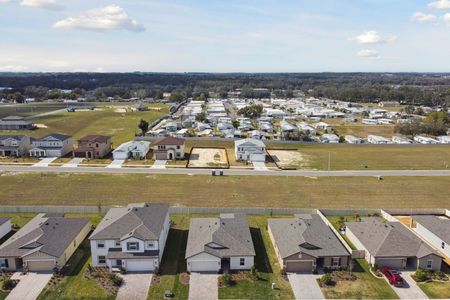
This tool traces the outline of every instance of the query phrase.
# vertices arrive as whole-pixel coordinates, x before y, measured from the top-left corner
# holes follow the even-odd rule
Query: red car
[[[388,267],[382,267],[381,271],[386,277],[389,280],[390,284],[395,285],[393,286],[399,287],[403,286],[403,279],[397,271],[389,269]]]

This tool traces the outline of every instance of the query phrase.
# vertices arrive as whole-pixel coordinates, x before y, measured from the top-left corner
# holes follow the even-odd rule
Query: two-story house
[[[264,142],[260,140],[250,138],[235,141],[235,157],[237,161],[261,162],[265,162],[265,155],[266,157],[265,150],[266,150]]]
[[[153,152],[156,160],[180,160],[185,158],[185,140],[181,138],[169,137],[160,140],[156,142],[153,146]]]
[[[31,145],[31,149],[29,151],[30,156],[35,157],[62,157],[68,154],[72,151],[73,145],[71,136],[60,134],[51,134],[32,141]]]
[[[162,257],[170,227],[169,208],[168,204],[153,204],[141,203],[139,204],[130,204],[126,207],[111,208],[92,234],[89,238],[91,246],[92,262],[92,266],[102,266],[107,267],[111,271],[116,268],[128,271],[153,271],[159,267]]]
[[[27,154],[31,146],[30,136],[20,135],[2,135],[0,138],[0,156],[9,156],[18,157]]]
[[[96,135],[88,135],[78,140],[78,145],[74,152],[74,157],[80,157],[90,159],[97,159],[102,158],[108,155],[112,150],[112,141],[110,136]]]

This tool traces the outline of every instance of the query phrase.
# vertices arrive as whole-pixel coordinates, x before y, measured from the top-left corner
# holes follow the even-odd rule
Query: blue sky
[[[364,71],[398,72],[403,71],[430,71],[441,72],[450,71],[450,0],[277,0],[206,0],[202,1],[142,0],[91,1],[83,0],[0,0],[0,71],[93,71],[218,72],[312,72],[335,71],[339,72]]]

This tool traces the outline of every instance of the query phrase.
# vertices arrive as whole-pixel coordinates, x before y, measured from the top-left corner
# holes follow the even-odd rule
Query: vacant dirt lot
[[[226,153],[226,149],[214,148],[193,148],[191,153],[188,167],[195,168],[206,168],[210,167],[219,168],[224,168],[228,167],[228,162]]]
[[[305,159],[298,151],[294,150],[267,150],[267,151],[272,158],[277,164],[280,168],[285,169],[297,169],[299,168],[308,166],[307,162]]]

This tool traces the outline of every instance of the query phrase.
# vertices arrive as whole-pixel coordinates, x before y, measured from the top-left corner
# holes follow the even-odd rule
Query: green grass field
[[[33,122],[37,124],[44,124],[48,128],[42,128],[30,131],[0,131],[0,134],[26,134],[35,137],[40,137],[50,133],[61,133],[71,135],[75,141],[85,135],[94,134],[108,135],[113,136],[113,143],[115,147],[126,141],[134,139],[135,134],[140,132],[137,126],[141,118],[146,119],[149,123],[169,112],[167,106],[161,105],[150,105],[153,107],[162,107],[161,111],[132,112],[122,113],[115,112],[114,108],[110,108],[107,106],[115,106],[119,104],[102,104],[105,106],[98,106],[99,110],[91,111],[82,111],[71,113],[65,111],[50,115],[33,119]]]
[[[419,286],[430,299],[450,299],[450,283],[448,282],[429,282],[425,283],[420,283],[418,284]]]
[[[174,205],[192,206],[255,207],[294,207],[317,208],[400,208],[404,207],[425,208],[440,208],[448,206],[448,196],[450,184],[450,177],[387,177],[381,181],[373,177],[322,177],[316,178],[294,177],[275,177],[255,176],[226,176],[222,177],[175,175],[115,174],[25,174],[12,173],[0,175],[0,205],[20,205],[109,205],[133,203],[145,201],[152,202],[165,202]]]

